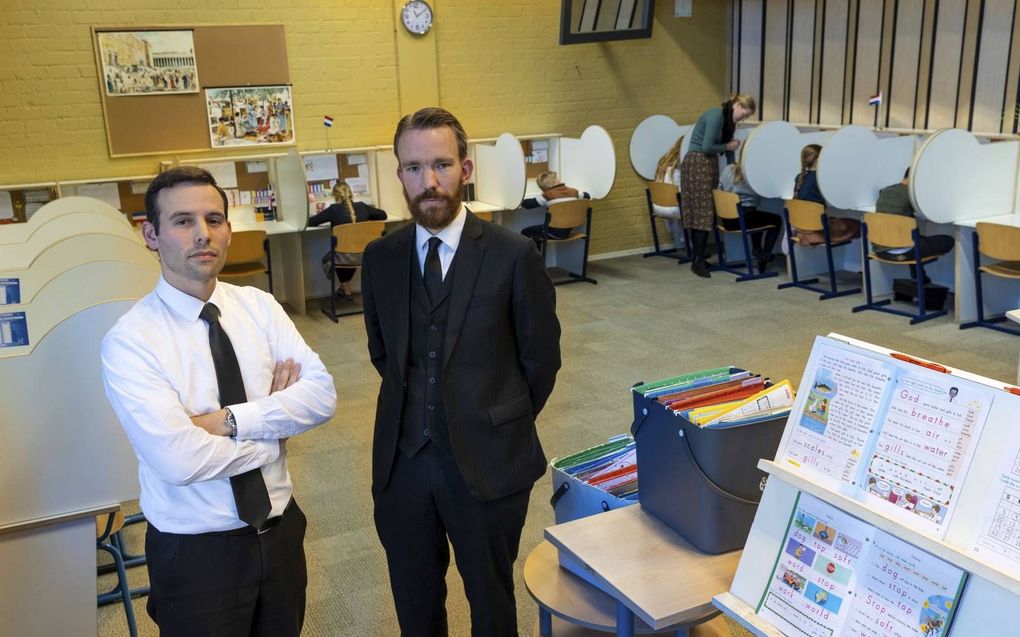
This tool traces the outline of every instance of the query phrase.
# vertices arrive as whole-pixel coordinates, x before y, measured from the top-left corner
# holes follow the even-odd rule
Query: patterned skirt
[[[681,164],[681,190],[683,227],[687,229],[710,231],[713,225],[715,214],[712,190],[718,187],[719,177],[718,158],[714,155],[706,155],[699,152],[692,151],[687,153]]]

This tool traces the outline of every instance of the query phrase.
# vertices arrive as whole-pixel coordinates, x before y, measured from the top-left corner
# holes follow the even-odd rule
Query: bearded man
[[[533,483],[544,474],[546,463],[534,422],[552,392],[560,362],[560,328],[555,312],[555,291],[533,242],[498,225],[479,220],[462,204],[462,189],[473,171],[463,127],[451,113],[435,107],[422,109],[400,120],[394,138],[397,170],[414,222],[372,243],[364,252],[362,283],[369,352],[382,380],[377,406],[373,452],[373,492],[376,528],[387,557],[391,586],[402,636],[447,635],[446,577],[452,544],[471,610],[472,636],[518,635],[513,571]]]

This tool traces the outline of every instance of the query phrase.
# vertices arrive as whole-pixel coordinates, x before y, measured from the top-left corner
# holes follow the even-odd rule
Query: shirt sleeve
[[[291,320],[279,304],[269,296],[265,295],[266,328],[270,341],[271,350],[277,362],[292,359],[301,364],[300,379],[288,388],[242,404],[229,406],[237,421],[237,440],[274,440],[291,437],[309,430],[329,420],[334,415],[336,404],[336,393],[332,379],[318,355],[308,347]]]
[[[160,479],[172,485],[181,486],[196,482],[226,478],[258,468],[276,460],[281,452],[277,440],[256,441],[234,440],[227,437],[213,435],[193,424],[177,393],[162,371],[162,365],[155,354],[138,341],[125,334],[107,335],[103,342],[101,353],[106,394],[137,455]]]

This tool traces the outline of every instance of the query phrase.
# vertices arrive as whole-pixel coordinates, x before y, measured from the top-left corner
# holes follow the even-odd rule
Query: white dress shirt
[[[191,422],[190,417],[220,410],[219,393],[205,321],[198,317],[205,302],[178,290],[161,277],[155,289],[133,306],[104,337],[101,350],[106,394],[138,457],[142,509],[148,521],[162,532],[185,534],[230,530],[246,525],[238,519],[229,477],[260,467],[272,501],[271,517],[281,515],[291,497],[292,485],[286,465],[285,438],[299,434],[327,421],[335,411],[336,395],[332,379],[317,355],[304,342],[291,320],[272,296],[253,287],[243,287],[217,282],[210,301],[220,309],[222,326],[230,338],[239,363],[248,402],[229,406],[237,421],[237,438],[212,435]],[[269,394],[276,362],[289,358],[301,364],[300,380],[284,390]]]
[[[416,224],[415,237],[419,267],[424,277],[424,265],[428,250],[428,240],[434,236],[440,238],[442,242],[438,249],[444,280],[455,255],[463,230],[466,220],[466,209],[463,202],[456,216],[450,224],[438,232],[434,234],[423,226]]]

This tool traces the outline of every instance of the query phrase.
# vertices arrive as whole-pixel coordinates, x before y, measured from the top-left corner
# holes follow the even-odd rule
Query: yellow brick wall
[[[318,149],[326,146],[321,116],[328,113],[338,120],[329,134],[333,148],[388,143],[400,111],[394,29],[399,27],[393,3],[382,0],[258,0],[146,2],[139,0],[54,0],[2,0],[0,22],[0,184],[109,177],[154,173],[161,156],[112,159],[108,156],[90,28],[94,26],[284,23],[294,94],[298,148]],[[604,126],[616,142],[617,178],[612,194],[596,207],[592,253],[632,249],[650,243],[642,185],[629,163],[628,148],[632,128],[650,114],[668,114],[681,123],[691,122],[704,108],[719,103],[725,88],[728,3],[717,0],[695,0],[693,18],[674,19],[672,1],[659,0],[652,39],[559,47],[558,43],[559,2],[555,0],[518,0],[506,3],[477,0],[435,0],[436,22],[432,36],[436,39],[441,104],[459,116],[472,137],[494,136],[505,131],[519,133],[557,132],[577,137],[590,123]]]

